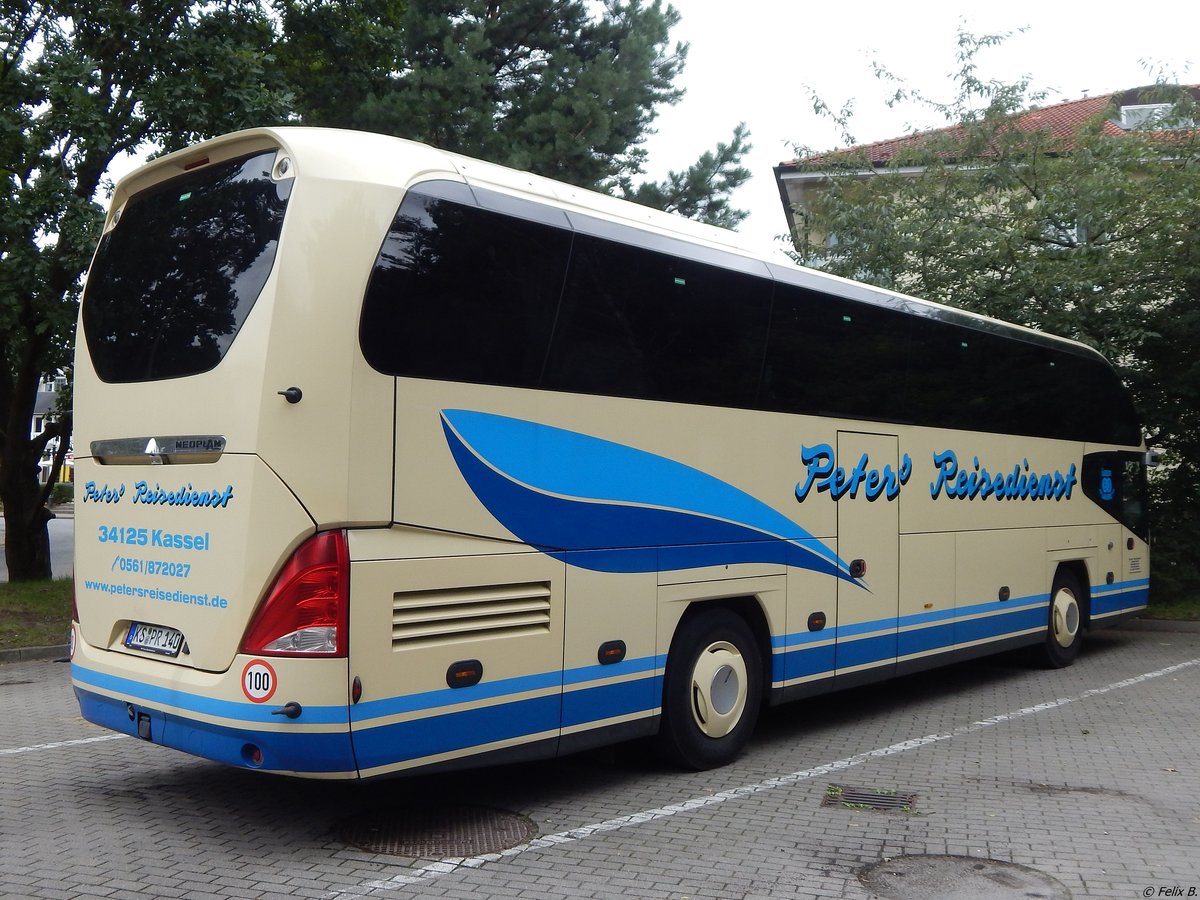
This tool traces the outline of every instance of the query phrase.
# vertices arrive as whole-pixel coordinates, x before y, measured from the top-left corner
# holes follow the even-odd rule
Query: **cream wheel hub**
[[[1051,619],[1054,638],[1058,645],[1064,648],[1070,647],[1076,639],[1080,624],[1080,611],[1078,602],[1072,591],[1066,588],[1060,588],[1055,594],[1052,601]]]
[[[748,679],[744,658],[733,644],[725,641],[717,641],[705,648],[697,660],[692,673],[692,712],[696,723],[704,735],[713,738],[720,738],[731,732],[740,720],[745,708]]]

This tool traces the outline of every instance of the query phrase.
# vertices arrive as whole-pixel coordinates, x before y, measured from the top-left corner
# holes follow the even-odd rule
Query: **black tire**
[[[663,710],[658,743],[664,756],[683,767],[700,770],[722,766],[733,760],[749,740],[757,720],[763,694],[762,656],[748,623],[729,609],[715,608],[687,618],[677,630],[668,656],[663,693]]]
[[[1045,668],[1062,668],[1071,665],[1080,653],[1084,634],[1084,606],[1086,598],[1075,575],[1070,570],[1060,569],[1056,574],[1051,591],[1046,635],[1041,645],[1035,648],[1035,658]]]

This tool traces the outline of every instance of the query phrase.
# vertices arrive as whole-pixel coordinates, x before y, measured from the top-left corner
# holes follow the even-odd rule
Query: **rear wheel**
[[[727,609],[719,608],[700,613],[681,624],[672,643],[664,683],[663,715],[659,739],[663,755],[684,766],[695,769],[706,769],[726,764],[736,757],[751,735],[760,707],[763,689],[762,658],[750,627],[741,617]]]
[[[1056,575],[1051,592],[1048,627],[1044,640],[1037,653],[1038,662],[1049,668],[1061,668],[1071,665],[1080,652],[1083,638],[1083,609],[1084,595],[1075,574],[1061,569]]]

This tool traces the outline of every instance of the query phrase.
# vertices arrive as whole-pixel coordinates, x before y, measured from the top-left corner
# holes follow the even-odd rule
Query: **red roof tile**
[[[1147,103],[1147,93],[1154,88],[1139,88],[1111,94],[1089,97],[1031,110],[1018,114],[1013,119],[1018,130],[1031,132],[1044,131],[1058,138],[1069,139],[1087,122],[1104,114],[1117,115],[1121,106]],[[919,148],[934,136],[952,138],[963,129],[957,125],[945,128],[922,132],[839,150],[816,154],[781,164],[781,168],[811,167],[833,162],[852,154],[864,154],[874,167],[884,167],[906,149]],[[1105,132],[1116,137],[1127,132],[1114,119],[1108,119],[1102,126]],[[1185,88],[1200,102],[1200,84]]]

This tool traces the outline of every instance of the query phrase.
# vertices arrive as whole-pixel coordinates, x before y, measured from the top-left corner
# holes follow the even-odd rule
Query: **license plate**
[[[163,626],[135,622],[131,625],[124,643],[127,647],[173,657],[178,656],[183,644],[183,634],[177,630]]]

